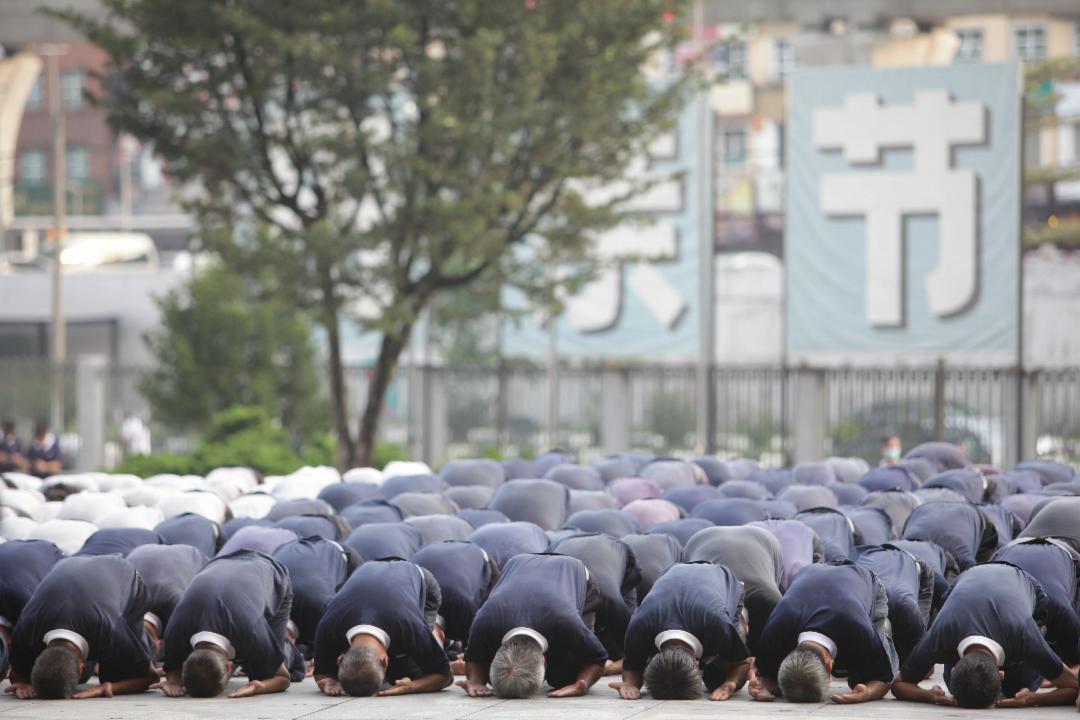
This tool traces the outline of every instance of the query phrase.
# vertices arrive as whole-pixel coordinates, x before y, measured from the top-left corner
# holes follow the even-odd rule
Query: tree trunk
[[[343,472],[355,466],[355,448],[353,444],[347,418],[347,393],[341,356],[340,321],[336,312],[331,310],[325,313],[324,322],[328,339],[328,367],[330,396],[337,440],[336,463],[338,470]]]
[[[360,420],[355,459],[358,465],[367,466],[372,464],[383,403],[390,383],[394,375],[400,355],[407,343],[412,327],[412,322],[405,326],[397,328],[395,332],[383,335],[379,353],[370,382],[365,406]]]

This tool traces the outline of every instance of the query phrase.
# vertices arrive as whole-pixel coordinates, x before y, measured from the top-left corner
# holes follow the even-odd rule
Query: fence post
[[[825,440],[827,420],[825,370],[813,368],[800,368],[791,373],[794,381],[793,394],[793,422],[792,433],[793,459],[795,463],[820,461],[825,453]]]
[[[602,368],[601,385],[601,447],[606,455],[629,451],[632,420],[629,398],[629,372],[627,368],[609,367]]]
[[[107,358],[103,355],[79,355],[76,362],[77,427],[80,440],[76,471],[96,471],[102,468],[104,457],[106,410],[105,406]]]
[[[946,367],[944,358],[939,358],[935,368],[934,381],[934,440],[939,441],[946,441]]]
[[[1017,460],[1033,459],[1037,457],[1037,440],[1040,428],[1041,407],[1040,407],[1042,379],[1039,370],[1027,371],[1021,369],[1021,389],[1020,450]]]
[[[447,457],[449,435],[448,426],[447,373],[446,368],[427,366],[426,371],[430,376],[430,381],[428,385],[430,396],[428,403],[428,416],[425,421],[424,426],[427,437],[425,443],[428,455],[425,460],[433,469],[443,464]]]

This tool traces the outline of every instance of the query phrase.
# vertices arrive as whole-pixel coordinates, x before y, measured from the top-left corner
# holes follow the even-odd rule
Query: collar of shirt
[[[518,627],[512,629],[506,633],[502,639],[502,643],[505,643],[512,638],[518,636],[523,636],[531,638],[540,645],[542,652],[547,652],[548,648],[548,640],[540,633],[531,628],[525,627]]]
[[[159,636],[162,634],[163,626],[161,619],[157,615],[152,612],[146,612],[144,615],[144,621],[148,622],[152,625]]]
[[[231,660],[235,658],[235,649],[229,640],[225,637],[219,634],[209,631],[202,631],[193,635],[190,639],[190,644],[193,648],[200,643],[209,643],[217,646],[225,651],[227,658]]]
[[[4,627],[12,630],[13,625],[6,617],[0,616],[0,627]]]
[[[957,652],[960,657],[963,657],[968,649],[973,646],[980,646],[989,649],[992,653],[999,668],[1003,666],[1006,658],[1004,649],[999,643],[988,637],[974,635],[963,638],[957,647]]]
[[[289,619],[287,623],[287,631],[292,632],[293,636],[299,638],[299,632],[298,627],[293,620]]]
[[[384,647],[388,651],[390,647],[390,636],[382,629],[372,625],[358,625],[349,629],[346,633],[347,642],[350,643],[355,636],[363,634],[371,636],[378,640]]]
[[[44,634],[43,642],[46,646],[55,640],[65,640],[73,643],[80,649],[84,661],[89,655],[89,645],[87,640],[81,635],[73,630],[63,629],[54,629]]]
[[[696,659],[701,659],[703,652],[703,648],[702,644],[698,638],[687,631],[671,629],[662,632],[657,635],[654,640],[657,650],[662,650],[662,646],[667,642],[674,640],[684,642],[692,648]]]
[[[816,632],[810,631],[806,631],[799,634],[796,644],[801,644],[805,642],[812,642],[820,645],[825,648],[828,653],[835,658],[837,651],[837,647],[834,641],[826,635]]]
[[[336,542],[332,540],[327,539],[327,542],[337,549],[340,553],[347,566],[348,564],[348,554],[341,545]]]

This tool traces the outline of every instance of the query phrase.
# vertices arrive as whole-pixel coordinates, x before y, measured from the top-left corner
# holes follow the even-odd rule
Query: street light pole
[[[49,46],[44,53],[48,59],[49,86],[51,90],[49,101],[53,151],[53,213],[54,217],[52,233],[52,337],[50,358],[53,372],[51,392],[50,423],[54,432],[62,433],[64,424],[64,391],[66,348],[66,331],[63,310],[63,278],[61,258],[65,231],[66,199],[66,138],[59,68],[59,57],[64,51],[63,46]]]
[[[714,343],[714,255],[712,199],[711,195],[712,157],[710,137],[709,90],[706,83],[699,89],[696,99],[696,126],[698,213],[697,223],[699,278],[699,343],[696,373],[696,423],[699,437],[697,451],[703,453],[711,453],[715,450],[714,431],[714,407],[712,371],[715,352]],[[695,0],[692,19],[694,54],[700,70],[705,72],[704,11],[703,0]]]

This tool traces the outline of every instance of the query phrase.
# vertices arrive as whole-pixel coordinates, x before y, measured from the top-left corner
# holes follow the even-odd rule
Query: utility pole
[[[66,206],[66,144],[65,121],[60,82],[59,57],[64,51],[63,46],[50,45],[44,52],[48,60],[50,115],[53,151],[53,213],[52,244],[52,337],[50,357],[52,368],[50,423],[54,432],[60,435],[64,426],[64,392],[66,349],[66,330],[63,309],[63,284],[62,259],[63,239],[66,232],[65,224]]]
[[[549,442],[549,450],[558,447],[559,405],[559,378],[557,336],[557,315],[553,312],[549,315],[548,324],[548,353],[547,374],[548,408],[547,419]]]
[[[696,424],[699,437],[697,451],[705,454],[714,452],[714,399],[712,375],[715,354],[714,301],[714,253],[712,199],[711,195],[712,159],[710,129],[709,86],[703,83],[696,97],[696,125],[698,213],[697,224],[699,276],[699,343],[696,374]],[[705,73],[704,12],[704,0],[695,0],[692,19],[694,54],[700,70]]]

